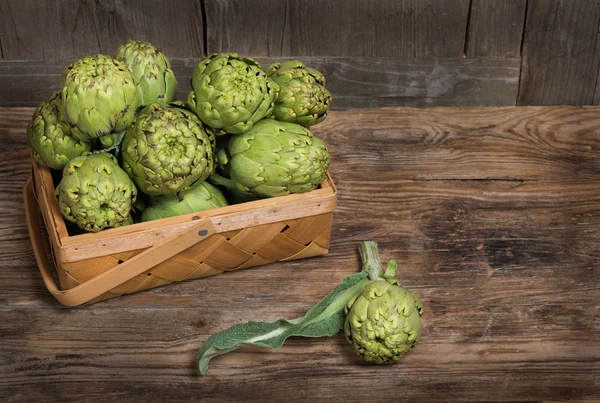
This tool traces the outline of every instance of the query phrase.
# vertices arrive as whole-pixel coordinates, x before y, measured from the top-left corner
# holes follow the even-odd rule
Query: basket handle
[[[157,244],[132,258],[97,276],[69,290],[60,290],[53,277],[50,263],[45,252],[45,247],[40,228],[40,223],[32,179],[27,180],[24,190],[24,199],[28,229],[36,260],[44,282],[47,288],[61,304],[68,306],[75,306],[83,304],[105,293],[138,275],[163,262],[175,254],[179,253],[215,233],[215,229],[210,219],[199,219],[187,230]]]

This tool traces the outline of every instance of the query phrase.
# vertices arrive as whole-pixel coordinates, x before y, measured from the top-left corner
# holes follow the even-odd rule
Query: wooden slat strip
[[[384,106],[498,106],[515,104],[518,90],[521,58],[494,59],[442,58],[364,57],[298,56],[304,63],[323,72],[327,80],[327,87],[333,92],[333,109],[372,108]],[[59,88],[62,71],[72,59],[52,61],[0,61],[0,106],[37,106]],[[200,59],[174,59],[171,64],[179,83],[177,99],[185,100],[190,90],[189,83],[194,70]],[[264,69],[272,63],[287,59],[274,57],[257,57]]]
[[[594,97],[595,85],[600,65],[600,44],[598,40],[600,20],[600,9],[596,0],[573,0],[566,2],[559,0],[528,0],[527,20],[523,46],[523,58],[518,101],[518,105],[531,105],[592,104]]]

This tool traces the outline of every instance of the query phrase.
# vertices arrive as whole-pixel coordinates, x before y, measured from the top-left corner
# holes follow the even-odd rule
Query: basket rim
[[[319,188],[309,192],[275,197],[221,207],[214,209],[114,228],[109,228],[99,232],[69,235],[54,194],[55,189],[50,169],[33,162],[33,177],[37,196],[46,228],[53,245],[57,261],[76,261],[91,257],[107,255],[115,252],[114,248],[124,251],[146,248],[168,236],[187,229],[195,220],[207,218],[211,220],[219,232],[237,230],[247,227],[322,214],[333,211],[337,203],[337,190],[329,172]],[[119,240],[127,245],[119,244]]]

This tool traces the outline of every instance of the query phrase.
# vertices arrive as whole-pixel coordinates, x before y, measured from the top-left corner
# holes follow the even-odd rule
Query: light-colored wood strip
[[[224,242],[207,257],[204,260],[207,264],[216,269],[222,271],[241,265],[252,258],[252,254],[244,251],[240,249],[228,242]]]
[[[116,266],[119,264],[119,260],[110,254],[109,256],[87,259],[83,261],[71,262],[66,262],[62,264],[62,269],[68,271],[71,276],[81,283],[91,279],[111,268]]]
[[[216,249],[220,247],[227,239],[219,234],[214,234],[203,241],[187,249],[181,253],[182,256],[192,261],[201,262],[208,256]]]
[[[148,273],[151,273],[151,276],[161,278],[170,282],[180,281],[190,276],[198,267],[198,263],[179,255],[175,255],[164,262],[152,268]]]
[[[285,228],[286,224],[282,222],[276,223],[247,228],[240,230],[238,234],[231,238],[230,243],[243,250],[250,253],[256,252],[270,241]]]
[[[294,255],[284,260],[293,260],[305,258],[322,255],[326,254],[329,251],[318,244],[314,242],[312,242],[302,250]]]
[[[301,251],[304,247],[304,246],[284,235],[284,233],[279,233],[272,241],[256,252],[258,254],[269,260],[275,261],[282,260]]]
[[[192,274],[191,272],[190,276],[185,280],[190,279],[194,279],[211,276],[218,275],[218,274],[222,273],[222,271],[212,267],[206,263],[202,263]]]
[[[325,249],[329,249],[332,228],[331,226],[327,228],[316,237],[314,239],[312,242],[318,245],[322,248]]]
[[[250,259],[241,265],[239,266],[228,269],[228,271],[236,270],[241,269],[253,267],[263,265],[265,265],[274,262],[271,260],[267,259],[264,257],[258,254],[254,254],[251,259]]]
[[[285,231],[286,236],[301,244],[305,245],[313,240],[318,235],[331,226],[332,222],[332,214],[324,214],[317,216],[309,217],[298,220],[295,224],[291,225],[290,228]]]

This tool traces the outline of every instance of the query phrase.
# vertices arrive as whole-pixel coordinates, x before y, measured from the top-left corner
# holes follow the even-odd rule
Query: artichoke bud
[[[131,215],[132,208],[137,196],[137,190],[134,184],[127,175],[119,166],[115,157],[107,153],[99,153],[80,156],[72,159],[64,168],[62,178],[56,189],[56,194],[61,213],[65,219],[78,225],[81,229],[94,232],[111,227],[117,227],[133,223]]]
[[[297,123],[307,127],[322,122],[328,114],[332,98],[331,94],[325,87],[326,81],[324,75],[315,69],[306,66],[299,60],[289,60],[282,63],[273,63],[267,70],[267,75],[279,85],[280,89],[273,110],[274,118],[281,121]]]
[[[241,58],[235,53],[224,53],[211,55],[199,64],[194,71],[191,83],[192,91],[188,97],[188,104],[205,124],[213,128],[232,134],[240,134],[246,132],[256,123],[269,114],[272,109],[280,87],[262,71],[258,62],[251,58]]]
[[[148,42],[131,40],[118,48],[116,56],[116,59],[123,63],[132,72],[134,81],[137,86],[140,105],[148,105],[154,102],[170,103],[175,100],[177,88],[177,81],[171,67],[170,62],[166,55],[160,51]]]
[[[319,186],[326,176],[330,161],[329,151],[321,140],[312,136],[311,132],[306,128],[297,124],[281,122],[269,119],[263,119],[257,123],[246,133],[239,135],[232,136],[228,145],[229,157],[229,177],[238,189],[246,189],[251,193],[261,198],[311,191]]]
[[[92,150],[92,142],[87,141],[74,137],[69,127],[62,119],[60,113],[60,94],[57,92],[51,96],[49,100],[39,105],[35,111],[27,129],[28,140],[33,152],[33,157],[36,162],[42,165],[58,170],[62,170],[71,159],[84,154]]]
[[[81,59],[68,66],[61,76],[61,113],[68,124],[78,132],[77,137],[88,140],[100,138],[111,133],[124,131],[134,121],[138,100],[137,87],[130,71],[121,62],[104,55],[97,55]]]
[[[420,318],[423,313],[423,307],[419,298],[411,291],[401,286],[400,282],[395,277],[396,261],[391,259],[381,279],[375,280],[368,284],[363,291],[348,302],[346,309],[346,318],[344,328],[344,332],[348,341],[352,344],[357,353],[368,361],[380,364],[395,362],[416,345],[420,338],[422,331]],[[372,253],[377,256],[376,248]],[[374,264],[380,267],[378,260]]]
[[[185,109],[157,103],[153,103],[145,108],[138,114],[135,122],[126,132],[121,145],[122,166],[141,191],[152,196],[157,196],[175,193],[189,186],[194,182],[206,179],[214,170],[214,162],[213,149],[210,138],[197,116]]]
[[[148,206],[143,210],[141,217],[141,221],[147,221],[190,213],[203,211],[228,205],[223,193],[219,189],[207,182],[203,181],[198,181],[187,188],[175,194],[160,196],[152,199]]]

